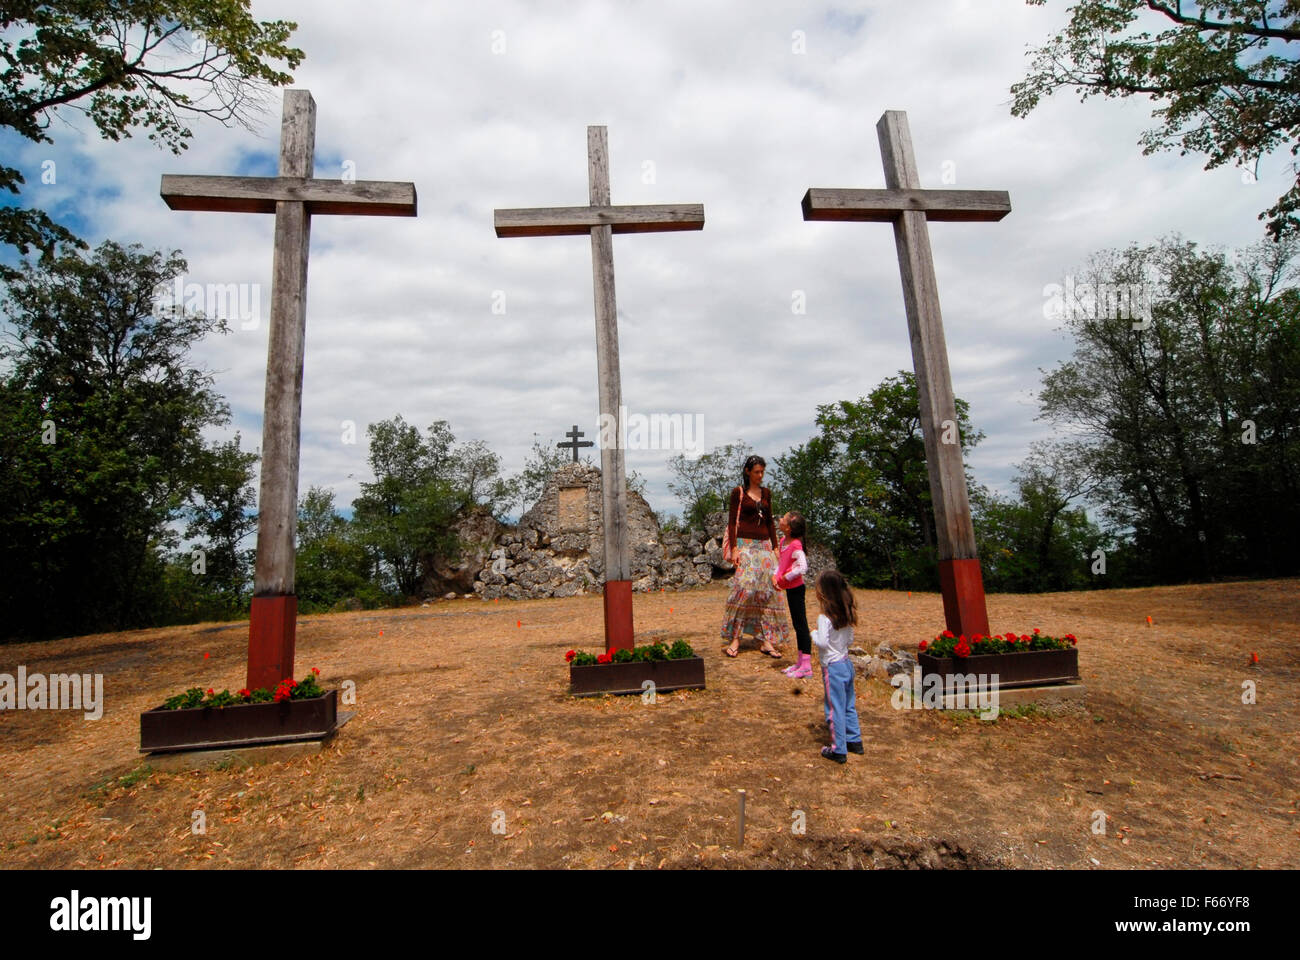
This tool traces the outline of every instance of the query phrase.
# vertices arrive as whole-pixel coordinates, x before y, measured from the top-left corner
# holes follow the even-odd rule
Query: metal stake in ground
[[[1010,197],[1005,191],[921,190],[905,111],[888,111],[880,119],[877,128],[888,190],[809,189],[802,201],[804,219],[893,223],[919,398],[923,433],[937,535],[940,577],[947,628],[957,635],[989,634],[988,620],[959,438],[956,434],[957,419],[927,221],[999,221],[1011,211]]]
[[[162,176],[161,195],[172,210],[272,213],[276,216],[270,325],[265,394],[254,596],[251,607],[247,687],[271,689],[293,673],[297,605],[294,593],[295,548],[301,409],[310,228],[312,215],[416,216],[416,191],[413,183],[314,179],[315,103],[308,90],[287,90],[284,95],[279,177]]]
[[[604,603],[606,651],[633,647],[632,593],[627,521],[626,486],[621,417],[622,408],[615,295],[612,233],[702,230],[705,221],[702,204],[610,206],[610,194],[607,133],[605,126],[588,126],[589,206],[560,208],[497,209],[494,214],[497,237],[530,237],[591,234],[600,411],[603,424],[618,424],[616,442],[601,445],[602,499],[604,542]]]
[[[738,790],[739,800],[739,817],[738,840],[738,846],[743,847],[744,843],[745,827],[745,807],[747,794],[745,789]]]

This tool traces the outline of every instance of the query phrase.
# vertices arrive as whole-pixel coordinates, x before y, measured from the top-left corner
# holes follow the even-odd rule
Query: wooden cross
[[[887,110],[876,125],[888,188],[884,190],[809,189],[802,200],[804,219],[893,223],[922,419],[922,425],[938,543],[939,569],[947,628],[957,635],[989,634],[988,617],[957,427],[957,419],[927,221],[1000,221],[1012,210],[1007,191],[925,190],[920,185],[906,112]]]
[[[607,135],[605,126],[588,126],[589,205],[577,207],[519,209],[496,209],[494,216],[497,237],[529,237],[591,234],[598,372],[599,407],[603,424],[619,423],[619,438],[614,444],[601,444],[605,584],[604,589],[605,638],[607,650],[634,647],[630,558],[628,540],[625,468],[620,412],[622,406],[616,312],[612,234],[690,230],[702,230],[705,221],[702,204],[611,206]]]
[[[271,213],[276,216],[269,339],[265,394],[257,545],[248,655],[247,689],[275,689],[280,680],[292,677],[296,629],[295,544],[310,226],[312,215],[416,216],[416,191],[413,183],[313,179],[316,105],[308,90],[286,90],[284,96],[278,177],[162,176],[161,195],[172,210]]]
[[[570,442],[564,443],[557,443],[557,448],[564,449],[572,449],[573,455],[573,463],[579,463],[578,452],[579,448],[589,448],[594,446],[594,442],[590,441],[580,441],[579,438],[585,436],[584,432],[580,431],[575,423],[569,433],[564,435],[569,438]]]

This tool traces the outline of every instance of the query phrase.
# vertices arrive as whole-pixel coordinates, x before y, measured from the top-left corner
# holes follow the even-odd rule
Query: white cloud
[[[624,401],[632,411],[704,413],[710,446],[742,437],[770,459],[812,435],[816,404],[863,396],[883,378],[911,364],[892,231],[884,224],[804,224],[797,204],[808,186],[884,186],[874,124],[885,109],[907,109],[923,183],[936,188],[949,161],[961,188],[1007,189],[1015,211],[999,224],[934,224],[931,229],[956,389],[988,437],[971,459],[978,480],[1002,488],[1031,441],[1047,433],[1031,400],[1039,369],[1065,358],[1067,346],[1042,312],[1042,291],[1099,249],[1179,231],[1191,239],[1237,247],[1261,237],[1256,215],[1277,191],[1271,179],[1246,187],[1234,171],[1203,172],[1198,157],[1142,156],[1136,140],[1150,120],[1145,105],[1056,97],[1023,120],[1009,116],[1009,86],[1024,75],[1025,49],[1061,26],[1064,11],[1004,0],[994,3],[593,2],[548,5],[491,0],[466,6],[377,0],[361,6],[283,0],[253,4],[258,17],[298,20],[297,42],[308,52],[295,84],[312,90],[318,105],[318,176],[333,176],[348,159],[363,179],[415,180],[421,200],[418,220],[316,218],[310,274],[301,482],[333,485],[345,505],[365,478],[364,424],[399,413],[418,426],[446,418],[460,440],[484,439],[514,471],[537,435],[557,440],[574,421],[594,435],[597,409],[589,243],[582,237],[498,240],[492,232],[492,208],[580,204],[586,201],[585,125],[610,124],[613,202],[703,202],[708,220],[704,232],[615,238]],[[259,134],[200,123],[191,150],[177,159],[139,139],[118,144],[56,128],[62,202],[78,205],[92,236],[185,250],[195,282],[262,284],[269,304],[272,217],[171,213],[157,196],[161,173],[232,173],[276,155],[278,104],[274,99]],[[214,369],[249,448],[259,446],[267,326],[204,343],[196,358]],[[671,510],[665,452],[632,453],[628,465],[649,478],[651,504]],[[338,441],[342,420],[358,423],[362,442],[352,448]],[[807,295],[807,316],[790,313],[795,290]],[[490,312],[497,290],[507,294],[507,315]],[[805,31],[807,53],[791,52],[795,30]],[[497,30],[504,31],[506,53],[491,52]],[[25,150],[25,165],[52,151]]]

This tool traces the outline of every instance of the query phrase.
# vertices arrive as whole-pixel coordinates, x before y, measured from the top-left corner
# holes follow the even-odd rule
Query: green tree
[[[935,535],[918,395],[913,373],[904,370],[880,383],[866,398],[817,407],[817,435],[776,460],[774,510],[800,509],[809,524],[809,540],[831,546],[841,570],[859,586],[889,585],[895,588],[936,586]],[[959,439],[965,454],[984,437],[972,426],[966,401],[956,399]]]
[[[418,594],[423,578],[423,561],[430,556],[453,557],[460,547],[451,525],[457,516],[473,506],[486,505],[496,513],[513,498],[514,488],[499,475],[499,458],[478,440],[458,445],[447,421],[437,420],[424,435],[400,416],[368,426],[370,441],[369,459],[375,480],[362,485],[362,494],[353,504],[358,538],[376,561],[376,567],[385,589],[409,598]]]
[[[427,552],[449,552],[455,550],[455,539],[450,529],[451,520],[463,503],[463,495],[450,480],[451,457],[444,456],[439,441],[441,421],[435,425],[432,450],[418,430],[398,416],[368,426],[369,460],[375,481],[361,484],[362,494],[352,503],[360,541],[373,557],[384,588],[408,598],[418,595],[421,579],[421,556]]]
[[[977,485],[972,492],[972,506],[986,589],[1016,592],[1037,592],[1113,585],[1116,581],[1113,569],[1105,580],[1098,580],[1091,574],[1093,552],[1104,545],[1111,554],[1115,549],[1081,505],[1098,485],[1085,448],[1075,442],[1058,440],[1034,445],[1015,475],[1016,497],[1004,499]]]
[[[1165,582],[1233,575],[1280,575],[1298,569],[1290,533],[1300,527],[1300,430],[1300,294],[1295,287],[1294,242],[1262,243],[1229,257],[1175,237],[1152,244],[1096,254],[1081,278],[1091,283],[1146,284],[1152,292],[1148,321],[1085,308],[1066,318],[1066,327],[1074,341],[1072,356],[1044,377],[1040,401],[1044,417],[1076,432],[1099,484],[1095,497],[1110,528],[1131,537],[1145,577]]]
[[[513,484],[501,475],[501,459],[482,440],[474,440],[455,448],[451,453],[448,464],[452,483],[461,493],[461,510],[473,505],[487,506],[498,519],[506,507],[515,499],[516,493]]]
[[[1197,4],[1160,0],[1080,0],[1068,8],[1069,24],[1043,46],[1033,51],[1029,76],[1012,86],[1012,115],[1027,116],[1044,97],[1066,88],[1078,92],[1081,99],[1099,95],[1117,99],[1143,94],[1158,105],[1153,112],[1159,123],[1140,138],[1146,154],[1171,149],[1208,156],[1207,170],[1234,162],[1250,169],[1275,149],[1288,147],[1293,156],[1300,152],[1300,5],[1294,0],[1227,0]],[[1276,239],[1300,230],[1300,175],[1293,186],[1260,219],[1268,218],[1268,231]],[[1026,0],[1031,5],[1044,5],[1047,0]]]
[[[240,434],[231,440],[201,450],[194,466],[194,484],[188,509],[189,522],[184,536],[204,549],[204,578],[217,609],[224,608],[229,616],[243,613],[248,609],[253,551],[245,542],[257,527],[256,494],[253,484],[253,467],[259,459],[258,454],[242,451]]]
[[[674,479],[669,481],[668,490],[683,503],[683,524],[688,529],[702,529],[707,514],[728,509],[730,490],[741,482],[742,464],[753,451],[742,439],[691,458],[679,453],[669,459],[668,465]]]
[[[141,130],[160,145],[179,154],[193,134],[187,125],[196,116],[250,125],[265,89],[292,83],[292,76],[276,64],[296,70],[304,53],[287,44],[297,25],[286,21],[257,21],[250,15],[248,0],[62,0],[53,3],[7,0],[0,13],[0,125],[34,143],[52,143],[51,122],[68,108],[86,114],[104,139],[117,141]],[[78,239],[39,210],[9,204],[0,208],[0,243],[14,247],[25,257],[33,248],[51,257],[58,246],[80,246]],[[25,181],[19,170],[0,163],[0,189],[16,197]],[[0,266],[0,279],[13,269]]]
[[[323,612],[354,602],[366,608],[374,608],[400,598],[387,595],[371,578],[372,564],[364,545],[358,539],[355,526],[335,510],[333,491],[313,485],[300,502],[298,512],[295,589],[302,612]]]
[[[164,553],[179,543],[175,527],[205,480],[200,471],[222,458],[204,445],[203,430],[228,423],[229,412],[207,372],[189,365],[191,345],[211,332],[225,332],[225,323],[157,307],[151,293],[187,269],[179,253],[166,254],[105,242],[89,256],[73,253],[44,261],[9,279],[2,309],[10,327],[0,357],[7,365],[0,401],[0,585],[8,611],[7,634],[45,637],[97,629],[119,629],[150,624],[157,614]]]

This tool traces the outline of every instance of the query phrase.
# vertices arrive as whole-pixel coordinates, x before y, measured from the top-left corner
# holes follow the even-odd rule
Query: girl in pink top
[[[777,524],[782,536],[779,545],[779,559],[777,571],[773,578],[774,586],[785,591],[790,615],[796,633],[799,655],[796,664],[783,671],[788,677],[797,679],[811,677],[811,636],[806,616],[804,574],[809,569],[802,542],[806,532],[805,518],[796,510],[785,514]]]

